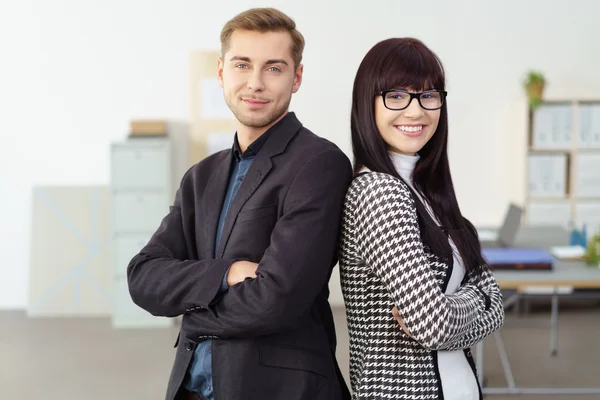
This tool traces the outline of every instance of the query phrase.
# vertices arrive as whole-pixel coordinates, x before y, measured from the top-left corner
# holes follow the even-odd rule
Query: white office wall
[[[596,17],[600,12],[600,2],[585,0],[555,3],[543,0],[489,2],[432,0],[428,2],[379,0],[352,3],[347,1],[244,1],[210,2],[194,0],[0,0],[0,211],[0,308],[21,308],[26,306],[30,239],[31,190],[34,184],[96,184],[108,182],[108,142],[126,136],[129,120],[136,117],[185,119],[189,117],[188,56],[191,50],[218,48],[221,24],[236,13],[252,6],[276,6],[295,18],[306,39],[304,84],[291,105],[307,127],[337,143],[350,155],[348,110],[353,76],[364,53],[378,41],[393,36],[417,36],[438,53],[447,68],[450,112],[450,155],[456,189],[463,212],[476,223],[495,224],[501,220],[511,188],[510,133],[521,129],[511,119],[524,96],[519,82],[527,68],[543,69],[549,80],[547,95],[554,97],[600,96],[600,47]]]

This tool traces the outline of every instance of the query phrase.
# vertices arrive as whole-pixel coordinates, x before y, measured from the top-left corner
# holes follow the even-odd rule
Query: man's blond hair
[[[230,40],[232,35],[235,30],[245,30],[261,32],[271,32],[286,31],[290,33],[292,40],[292,45],[291,52],[296,68],[300,65],[305,44],[303,35],[297,30],[294,20],[282,12],[274,8],[252,8],[237,15],[226,23],[221,32],[221,52],[223,56],[229,49]]]

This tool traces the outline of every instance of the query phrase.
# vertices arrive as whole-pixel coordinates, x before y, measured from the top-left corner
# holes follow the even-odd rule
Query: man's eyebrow
[[[239,56],[234,56],[229,60],[232,61],[236,61],[234,60],[250,62],[251,61],[249,57]]]
[[[281,64],[288,65],[287,61],[286,61],[283,59],[271,59],[266,62],[267,65],[274,64]]]
[[[288,65],[287,61],[283,59],[270,59],[264,64],[268,65],[277,64],[281,64]],[[241,56],[234,56],[229,60],[232,61],[238,61],[251,62],[251,60],[249,57]]]

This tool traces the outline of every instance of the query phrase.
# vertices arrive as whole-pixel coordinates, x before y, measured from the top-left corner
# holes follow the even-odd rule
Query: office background
[[[388,0],[349,3],[345,1],[243,1],[213,2],[185,0],[162,1],[156,0],[0,0],[0,115],[2,140],[0,147],[0,253],[0,310],[26,310],[30,305],[31,272],[36,203],[35,187],[95,187],[111,184],[111,143],[125,139],[133,119],[159,119],[172,122],[185,136],[194,110],[191,59],[193,52],[219,50],[219,33],[225,21],[244,9],[259,6],[275,6],[293,17],[306,40],[303,84],[290,105],[306,127],[338,144],[351,157],[349,130],[349,105],[354,74],[364,54],[378,41],[395,36],[413,36],[422,40],[440,56],[447,73],[450,130],[449,157],[461,211],[477,225],[500,225],[509,202],[522,203],[526,197],[527,180],[526,137],[528,130],[527,101],[521,80],[530,69],[543,71],[548,81],[544,96],[551,99],[600,99],[600,35],[597,28],[600,3],[590,0],[552,3],[546,0],[480,2],[473,0],[432,0],[427,2]],[[186,166],[193,162],[184,145],[175,143],[172,181],[176,184]],[[332,280],[332,303],[338,307],[342,302],[336,273]],[[107,257],[91,269],[115,268]],[[101,192],[95,200],[96,207],[108,207]],[[100,223],[95,227],[106,236],[109,230]]]
[[[514,186],[519,184],[519,172],[511,169],[511,134],[526,131],[523,115],[525,102],[521,80],[528,69],[542,69],[548,78],[547,97],[568,98],[600,97],[600,48],[596,17],[600,11],[600,5],[592,0],[552,3],[543,0],[494,2],[458,1],[409,2],[392,0],[349,3],[337,1],[231,1],[227,2],[126,0],[80,1],[1,0],[0,27],[3,63],[0,78],[0,105],[2,112],[2,145],[0,149],[0,175],[4,194],[0,198],[0,234],[3,258],[0,269],[0,308],[21,308],[26,306],[31,232],[32,190],[34,185],[104,184],[109,182],[109,143],[126,136],[131,118],[156,118],[185,121],[190,119],[190,52],[200,49],[218,49],[220,28],[231,16],[247,7],[268,5],[278,7],[294,17],[307,42],[304,58],[305,72],[301,90],[293,98],[292,107],[307,127],[335,142],[350,156],[348,108],[354,74],[365,52],[378,41],[391,36],[417,36],[438,53],[444,63],[448,77],[450,130],[450,160],[461,209],[477,224],[499,224]]]

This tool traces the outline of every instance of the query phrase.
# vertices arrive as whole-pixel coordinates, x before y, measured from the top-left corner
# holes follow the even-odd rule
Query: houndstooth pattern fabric
[[[436,350],[466,348],[482,339],[500,326],[503,320],[502,298],[498,287],[488,268],[484,266],[480,272],[470,274],[459,291],[451,296],[443,293],[444,282],[449,272],[449,266],[429,250],[421,241],[415,203],[405,182],[386,174],[372,172],[355,178],[348,191],[343,213],[340,256],[339,260],[342,291],[345,301],[350,341],[350,378],[354,399],[434,399],[443,398],[436,363]],[[392,315],[391,311],[396,305],[413,338],[406,335]]]
[[[459,336],[445,345],[444,350],[457,350],[470,347],[478,343],[491,333],[501,328],[504,321],[504,313],[503,296],[497,283],[490,269],[487,265],[483,265],[478,273],[470,272],[468,275],[468,282],[476,282],[490,298],[490,308],[481,317],[471,322],[464,335]]]

